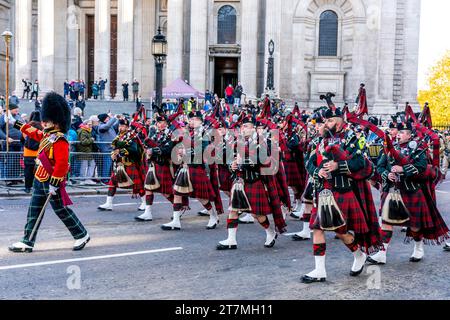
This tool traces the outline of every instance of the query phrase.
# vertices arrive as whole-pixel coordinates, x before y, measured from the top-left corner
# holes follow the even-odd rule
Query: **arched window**
[[[337,14],[333,11],[327,10],[322,13],[320,17],[319,36],[319,56],[337,56],[338,32],[338,18]]]
[[[236,29],[237,19],[236,12],[235,8],[229,5],[225,5],[219,9],[218,16],[218,44],[236,44]]]

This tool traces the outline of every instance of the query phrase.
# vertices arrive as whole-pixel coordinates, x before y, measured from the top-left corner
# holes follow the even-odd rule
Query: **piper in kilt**
[[[393,226],[407,226],[407,243],[412,239],[415,243],[413,253],[410,259],[411,262],[420,262],[424,256],[424,244],[440,244],[449,238],[449,230],[445,223],[427,186],[427,177],[421,178],[427,169],[427,161],[426,150],[422,149],[417,142],[413,140],[413,126],[411,122],[398,124],[398,143],[389,155],[383,154],[378,163],[377,169],[382,178],[383,186],[382,202],[380,211],[384,211],[383,218],[383,236],[384,250],[368,258],[369,262],[373,264],[385,264],[387,259],[386,254],[392,238]],[[399,190],[406,211],[404,222],[398,219],[398,223],[387,219],[391,216],[393,209],[384,207],[388,194],[394,190]]]
[[[180,218],[183,212],[183,197],[196,198],[208,211],[210,218],[207,226],[207,230],[212,230],[216,228],[219,223],[218,215],[211,202],[215,200],[215,194],[211,182],[206,173],[206,168],[203,157],[203,152],[209,143],[203,138],[204,133],[203,126],[203,117],[200,111],[196,111],[189,114],[189,130],[188,135],[183,138],[183,143],[177,145],[178,154],[183,160],[175,176],[173,188],[174,190],[173,215],[172,222],[162,225],[161,227],[163,231],[181,230],[181,225]]]
[[[27,124],[22,124],[9,115],[9,121],[25,135],[40,143],[33,192],[28,212],[27,221],[22,241],[9,246],[9,250],[13,252],[32,252],[34,247],[38,231],[43,218],[44,210],[48,200],[57,215],[65,225],[76,241],[73,247],[74,251],[82,250],[90,240],[90,236],[76,215],[68,206],[72,204],[65,189],[66,177],[69,171],[69,144],[65,136],[70,126],[71,117],[69,108],[64,98],[55,93],[48,93],[43,101],[42,110],[42,116],[44,132],[34,128]]]
[[[304,283],[325,282],[327,277],[325,266],[326,247],[325,230],[334,231],[353,254],[354,260],[349,276],[357,276],[362,273],[368,252],[378,249],[381,244],[379,240],[379,229],[377,217],[367,217],[363,209],[363,205],[358,199],[354,191],[356,185],[352,177],[365,169],[366,162],[357,144],[355,135],[349,131],[343,118],[343,112],[331,102],[332,95],[328,94],[326,99],[330,107],[324,112],[325,124],[325,135],[316,151],[308,160],[307,169],[314,182],[315,196],[319,196],[318,206],[313,210],[310,223],[311,227],[314,231],[313,240],[313,249],[316,267],[313,271],[301,277]],[[347,156],[347,160],[341,160],[341,155],[337,152],[342,152]],[[375,229],[371,224],[377,224]]]
[[[266,231],[266,240],[264,245],[267,249],[274,247],[278,234],[270,224],[268,216],[274,212],[270,202],[279,197],[275,188],[274,174],[265,179],[271,179],[271,184],[265,184],[261,173],[262,168],[267,167],[268,160],[266,155],[264,159],[264,152],[260,152],[259,148],[266,143],[258,139],[258,136],[255,130],[255,119],[251,117],[245,117],[242,122],[241,130],[242,140],[235,145],[235,157],[233,163],[229,166],[232,173],[233,181],[228,219],[227,223],[228,231],[228,238],[217,245],[217,250],[230,250],[237,249],[237,239],[236,239],[239,213],[251,213]],[[281,219],[274,218],[278,231],[282,234],[285,230],[285,224],[280,211]],[[279,200],[271,204],[280,206]],[[270,194],[269,188],[273,189]],[[243,145],[238,147],[242,143]]]
[[[145,192],[144,188],[145,178],[145,172],[142,167],[143,163],[143,147],[133,131],[130,130],[130,125],[129,120],[123,118],[119,120],[119,135],[112,141],[113,151],[111,157],[113,161],[113,170],[109,184],[109,188],[106,203],[98,207],[98,210],[103,211],[113,211],[113,200],[117,190],[117,188],[131,189],[133,193],[133,197],[140,197],[145,205]]]
[[[149,136],[145,141],[147,161],[149,170],[146,174],[145,185],[144,184],[146,201],[145,212],[134,219],[144,222],[153,220],[152,212],[152,208],[154,197],[154,193],[159,193],[169,200],[169,202],[173,203],[173,175],[172,177],[173,168],[171,162],[171,156],[174,143],[171,138],[171,132],[168,127],[168,120],[162,113],[156,117],[156,126],[157,130],[151,134]]]
[[[303,241],[311,239],[311,233],[310,224],[311,214],[313,207],[314,194],[313,189],[313,179],[308,175],[306,188],[302,196],[302,206],[300,212],[301,215],[300,220],[303,224],[303,230],[293,235],[292,238],[293,241]],[[325,124],[324,122],[325,120],[322,115],[321,108],[313,114],[311,121],[314,126],[314,137],[308,145],[307,152],[306,151],[305,163],[309,160],[310,156],[313,155],[320,144],[324,133]]]

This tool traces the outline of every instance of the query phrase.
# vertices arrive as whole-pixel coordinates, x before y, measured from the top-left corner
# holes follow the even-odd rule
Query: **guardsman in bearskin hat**
[[[424,244],[440,244],[450,237],[449,230],[441,216],[431,194],[431,190],[427,185],[429,178],[427,173],[427,150],[422,148],[413,138],[414,126],[411,120],[398,125],[398,143],[395,147],[391,145],[387,154],[383,154],[378,163],[377,169],[383,180],[383,191],[381,208],[384,250],[368,258],[369,262],[373,264],[385,264],[387,260],[386,253],[392,238],[393,226],[407,226],[407,242],[414,240],[414,249],[410,262],[420,262],[424,256]]]
[[[271,225],[267,216],[273,213],[273,209],[270,203],[270,196],[262,178],[262,168],[267,167],[267,154],[259,150],[265,143],[258,138],[255,128],[256,119],[251,116],[247,116],[242,120],[241,135],[233,149],[235,153],[234,160],[230,167],[232,174],[233,182],[231,192],[230,209],[227,223],[228,231],[228,238],[217,245],[217,250],[230,250],[237,249],[237,241],[236,237],[237,233],[239,213],[250,212],[266,231],[266,240],[264,245],[267,249],[274,247],[278,234]],[[285,225],[278,223],[277,228],[280,233],[284,232]]]
[[[214,201],[215,197],[214,191],[211,182],[206,173],[206,167],[203,157],[203,153],[209,142],[204,139],[203,116],[200,111],[194,111],[189,114],[189,133],[183,137],[183,143],[176,146],[180,157],[182,159],[181,164],[175,176],[173,188],[174,190],[173,216],[172,222],[165,224],[160,227],[165,231],[181,230],[181,224],[180,219],[184,209],[182,201],[184,197],[196,198],[208,211],[210,218],[207,226],[207,230],[213,230],[218,226],[219,222],[217,211],[213,207],[211,201]]]
[[[82,250],[90,240],[90,236],[76,215],[68,206],[72,204],[65,189],[67,175],[69,171],[69,144],[65,136],[70,126],[71,118],[70,109],[63,97],[53,92],[46,95],[43,101],[42,110],[42,120],[45,131],[41,131],[26,124],[21,123],[10,116],[9,121],[25,135],[40,143],[32,198],[28,212],[27,221],[23,238],[21,242],[16,243],[8,248],[13,252],[33,252],[38,230],[42,221],[46,206],[50,203],[56,214],[66,226],[76,241],[73,247],[74,251]]]
[[[98,210],[103,211],[113,211],[113,200],[117,190],[117,188],[132,189],[133,193],[133,197],[139,197],[145,200],[144,184],[145,180],[144,172],[141,168],[143,161],[143,148],[137,137],[137,132],[130,130],[130,121],[123,116],[119,121],[119,135],[112,141],[113,150],[111,157],[113,161],[113,170],[109,184],[109,188],[106,203],[98,207]]]
[[[356,195],[354,189],[356,185],[353,181],[356,176],[362,175],[362,172],[367,170],[366,163],[361,151],[358,147],[355,135],[348,129],[343,117],[343,112],[333,104],[328,94],[326,99],[330,107],[324,112],[325,124],[325,134],[323,139],[314,154],[310,156],[307,166],[308,171],[313,180],[314,193],[318,198],[317,208],[314,208],[311,218],[311,226],[314,230],[313,247],[316,267],[313,271],[301,278],[304,283],[322,282],[326,281],[327,275],[325,265],[326,248],[325,231],[334,231],[353,254],[354,261],[349,275],[355,277],[362,273],[366,259],[366,254],[378,249],[382,246],[376,212],[371,216],[362,209],[364,204]]]

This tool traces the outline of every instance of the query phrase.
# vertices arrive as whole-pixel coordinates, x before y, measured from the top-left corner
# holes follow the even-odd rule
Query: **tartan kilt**
[[[253,183],[249,183],[245,182],[244,186],[245,192],[251,206],[251,213],[258,216],[266,216],[272,213],[271,207],[268,198],[269,196],[262,181],[258,180]]]
[[[173,180],[170,169],[170,164],[166,164],[160,165],[156,163],[154,163],[156,176],[160,184],[160,188],[156,189],[157,190],[152,190],[153,193],[157,193],[169,195],[173,194]]]
[[[301,188],[302,184],[302,177],[299,170],[298,165],[295,161],[283,161],[283,163],[286,175],[286,179],[288,186],[293,187],[297,187]]]
[[[218,165],[218,174],[219,178],[220,190],[226,192],[230,192],[232,187],[231,174],[231,173],[226,166],[222,165]]]
[[[125,170],[127,174],[133,182],[134,184],[128,188],[125,189],[131,189],[133,190],[133,194],[138,194],[143,192],[144,188],[145,181],[145,177],[143,174],[143,170],[142,172],[141,167],[137,167],[134,163],[128,166],[125,166]],[[113,170],[110,181],[108,185],[111,187],[115,187],[118,188],[118,184]]]
[[[202,166],[194,165],[196,166],[188,165],[190,181],[193,188],[193,192],[189,194],[182,194],[174,190],[174,194],[180,196],[188,196],[191,198],[206,200],[214,200],[215,194],[210,180],[206,172],[206,169]]]
[[[408,193],[400,189],[400,192],[404,203],[410,214],[410,220],[404,223],[403,225],[411,228],[418,229],[433,227],[434,223],[427,207],[427,202],[424,195],[422,190],[418,190],[414,193]],[[381,199],[381,204],[380,215],[382,214],[381,210],[385,202],[388,192],[383,192]],[[384,224],[390,225],[384,221],[383,221]]]
[[[352,191],[341,193],[334,191],[332,191],[334,197],[336,202],[340,209],[343,217],[346,222],[346,226],[336,230],[336,233],[342,234],[346,234],[348,231],[352,231],[356,234],[364,234],[369,232],[369,228],[366,221],[364,213],[358,201],[354,192]],[[318,212],[318,208],[313,208],[311,217],[310,221],[310,225],[311,229],[321,230],[320,225],[317,214]],[[320,197],[317,193],[317,199]]]

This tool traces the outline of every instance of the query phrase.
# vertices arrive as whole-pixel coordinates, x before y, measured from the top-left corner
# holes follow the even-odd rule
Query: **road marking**
[[[58,260],[43,262],[24,264],[17,265],[5,266],[0,267],[0,271],[7,270],[27,268],[34,267],[50,265],[63,264],[68,263],[89,261],[96,260],[100,260],[116,258],[132,256],[143,255],[157,253],[175,251],[183,250],[183,247],[173,247],[175,248],[170,248],[153,250],[134,252],[118,254],[99,256],[88,257],[84,258],[70,259],[62,260]]]
[[[450,193],[446,191],[436,190],[437,193],[447,194]]]

